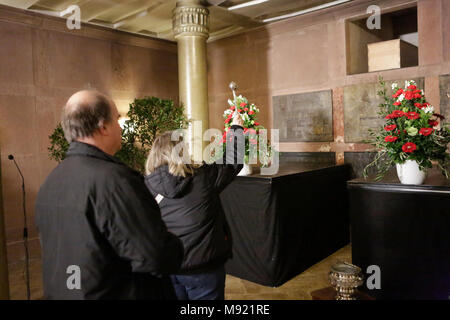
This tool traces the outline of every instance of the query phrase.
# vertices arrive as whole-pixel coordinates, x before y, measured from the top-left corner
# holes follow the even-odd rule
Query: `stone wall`
[[[367,138],[367,129],[375,127],[379,124],[376,90],[379,75],[388,81],[419,79],[428,101],[448,117],[450,116],[448,78],[450,71],[450,1],[444,0],[361,0],[278,22],[232,37],[208,43],[210,127],[222,128],[222,114],[231,95],[228,84],[232,80],[240,86],[238,93],[246,96],[260,108],[259,122],[267,128],[276,128],[280,130],[280,151],[284,154],[288,152],[333,152],[337,163],[355,163],[355,174],[359,175],[364,164],[369,161],[369,156],[363,153],[371,147],[361,142]],[[348,55],[356,53],[345,33],[348,22],[367,18],[366,8],[373,4],[381,6],[382,14],[417,6],[417,23],[419,38],[419,66],[368,73],[354,74],[347,64],[352,61]],[[331,92],[331,102],[317,100],[312,103],[311,98],[292,104],[287,97],[313,97],[321,92]]]
[[[441,104],[440,103],[441,114],[445,116],[446,118],[446,122],[450,123],[450,74],[446,74],[448,75],[443,75],[439,77],[440,96],[440,100]]]
[[[93,26],[82,25],[80,30],[68,30],[64,20],[0,6],[0,134],[3,195],[3,204],[6,230],[8,258],[10,269],[18,272],[10,272],[10,280],[22,282],[24,251],[22,239],[23,221],[21,181],[17,170],[7,156],[13,154],[21,168],[26,181],[27,207],[31,259],[38,259],[40,255],[38,236],[34,223],[34,203],[39,187],[56,164],[48,158],[49,135],[59,122],[61,108],[71,94],[81,89],[94,88],[111,96],[117,105],[120,113],[125,116],[129,104],[134,98],[150,95],[178,100],[177,48],[175,43],[157,40]],[[12,297],[24,297],[22,292],[14,292],[16,286],[11,286]],[[40,287],[40,283],[33,278],[32,282]]]

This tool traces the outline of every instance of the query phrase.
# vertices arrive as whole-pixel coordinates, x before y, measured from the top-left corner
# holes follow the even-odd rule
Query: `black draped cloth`
[[[350,179],[350,165],[329,166],[305,164],[282,164],[277,175],[265,176],[257,174],[249,176],[239,176],[220,194],[231,235],[233,257],[226,263],[226,270],[228,274],[260,284],[274,287],[279,286],[349,243],[349,223],[346,181]]]
[[[370,265],[379,267],[380,288],[368,288],[366,282],[360,289],[377,299],[397,300],[401,299],[414,300],[448,300],[450,296],[450,180],[446,179],[436,167],[428,171],[428,176],[422,185],[408,185],[400,183],[395,170],[389,171],[382,180],[377,182],[371,176],[367,179],[355,179],[348,182],[350,201],[350,218],[352,229],[352,261],[365,271]],[[376,274],[372,271],[364,275],[368,278]]]

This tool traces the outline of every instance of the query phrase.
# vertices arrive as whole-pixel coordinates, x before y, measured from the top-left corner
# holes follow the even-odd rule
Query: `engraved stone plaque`
[[[446,119],[442,122],[446,123],[450,123],[450,75],[443,75],[439,77],[440,89],[440,113],[445,116]]]
[[[370,138],[368,130],[371,129],[375,129],[383,125],[386,121],[377,113],[380,111],[379,104],[384,101],[376,94],[381,88],[378,83],[371,83],[369,84],[362,84],[344,87],[344,96],[343,100],[344,104],[345,136],[345,142],[350,143],[360,143],[364,140]],[[397,82],[399,86],[403,88],[406,80],[399,80],[397,81],[386,81],[386,85],[387,93],[391,96],[392,92],[391,86],[393,82]],[[416,81],[418,88],[423,89],[424,87],[424,81],[423,77],[418,79],[406,79]]]
[[[280,142],[324,142],[333,141],[332,114],[332,94],[330,89],[325,91],[278,96],[273,96],[273,129],[280,129]]]
[[[280,152],[280,163],[293,163],[312,164],[335,165],[336,161],[335,156],[335,152]]]
[[[359,178],[363,177],[363,171],[366,166],[374,160],[376,152],[344,152],[344,164],[350,164],[352,168],[351,173],[352,179]],[[369,175],[376,174],[376,168],[372,167],[368,170]]]

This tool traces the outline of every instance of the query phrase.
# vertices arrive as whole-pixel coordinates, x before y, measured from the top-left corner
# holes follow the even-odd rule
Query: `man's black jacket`
[[[39,231],[42,246],[44,294],[46,299],[160,299],[166,298],[163,274],[168,274],[179,268],[183,255],[182,245],[179,239],[167,231],[166,227],[161,218],[158,206],[146,187],[142,176],[119,161],[93,146],[79,142],[72,142],[65,160],[54,169],[40,188],[37,199],[35,221]],[[82,278],[77,282],[77,271]]]
[[[185,257],[179,274],[196,273],[202,273],[222,265],[231,255],[230,236],[219,196],[226,186],[230,184],[243,167],[244,149],[244,140],[242,127],[233,125],[227,139],[234,142],[234,151],[231,143],[227,143],[227,148],[231,146],[225,154],[223,164],[205,164],[196,170],[194,175],[186,177],[176,176],[169,173],[167,165],[159,167],[151,174],[146,177],[145,183],[155,198],[159,195],[164,197],[159,203],[163,219],[169,230],[180,238],[184,244]],[[238,139],[242,144],[238,145]]]

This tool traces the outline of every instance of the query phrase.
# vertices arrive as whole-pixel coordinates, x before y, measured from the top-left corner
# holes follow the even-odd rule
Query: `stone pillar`
[[[207,143],[202,141],[203,132],[209,128],[208,99],[207,68],[206,41],[209,36],[209,11],[202,5],[200,0],[178,0],[173,13],[173,31],[178,44],[178,60],[179,92],[180,102],[185,109],[185,113],[191,122],[189,129],[189,140],[192,154],[195,161],[202,161],[202,151]]]
[[[6,240],[4,224],[3,205],[2,191],[1,180],[1,166],[0,169],[0,300],[9,300],[9,289],[8,270],[7,257],[6,244]]]

